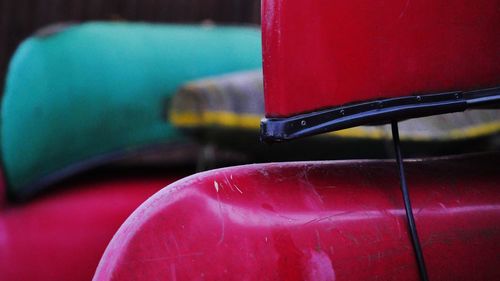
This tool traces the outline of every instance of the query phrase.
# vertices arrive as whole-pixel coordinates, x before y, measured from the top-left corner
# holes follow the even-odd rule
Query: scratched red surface
[[[251,165],[218,170],[195,175],[175,183],[160,191],[146,202],[124,223],[107,248],[94,277],[94,281],[115,280],[418,280],[416,265],[407,230],[404,210],[398,181],[396,164],[391,161],[341,161]],[[500,153],[443,159],[407,162],[407,172],[416,220],[431,280],[500,280],[499,260],[500,246],[500,172]]]
[[[262,18],[266,111],[267,117],[284,117],[342,105],[348,103],[384,98],[459,90],[480,89],[500,85],[500,0],[457,0],[451,2],[447,0],[355,0],[351,1],[337,0],[296,0],[292,1],[276,0],[263,0],[263,11]]]
[[[163,187],[183,176],[172,174],[155,174],[147,173],[143,175],[106,175],[84,179],[80,178],[63,183],[64,189],[57,190],[39,198],[21,204],[0,206],[0,280],[16,281],[35,280],[43,281],[66,280],[90,280],[107,245],[118,228],[133,211],[150,196]]]

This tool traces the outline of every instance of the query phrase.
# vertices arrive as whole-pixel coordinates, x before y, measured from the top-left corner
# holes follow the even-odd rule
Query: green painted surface
[[[192,79],[234,71],[252,69],[261,67],[260,31],[256,28],[232,27],[215,27],[94,22],[75,26],[50,36],[29,38],[18,49],[10,64],[1,111],[1,146],[4,169],[10,184],[10,193],[23,193],[40,179],[52,175],[61,169],[103,154],[122,151],[148,145],[172,141],[182,137],[165,120],[165,102],[177,89],[180,84]]]

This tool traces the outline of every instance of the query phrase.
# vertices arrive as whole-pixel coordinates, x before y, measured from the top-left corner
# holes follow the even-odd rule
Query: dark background
[[[7,65],[12,54],[21,41],[32,34],[39,28],[53,23],[70,21],[77,22],[93,20],[114,20],[160,22],[183,22],[190,23],[211,20],[217,23],[260,23],[260,0],[0,0],[0,82],[1,90],[0,95],[3,94],[3,88]]]

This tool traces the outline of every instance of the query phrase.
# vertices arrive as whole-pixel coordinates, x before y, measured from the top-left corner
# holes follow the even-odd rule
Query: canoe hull
[[[418,274],[407,229],[395,163],[391,161],[342,161],[251,165],[212,171],[192,176],[171,185],[158,193],[141,206],[122,226],[109,245],[100,263],[94,280],[153,280],[160,275],[168,279],[247,280],[394,280],[418,280]],[[500,231],[500,195],[498,187],[498,154],[471,157],[407,162],[408,179],[418,228],[430,276],[434,280],[495,280],[500,278],[500,273],[497,269]]]

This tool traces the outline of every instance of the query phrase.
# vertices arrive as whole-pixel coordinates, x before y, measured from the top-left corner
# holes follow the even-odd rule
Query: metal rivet
[[[308,123],[304,120],[302,120],[300,124],[303,126],[306,126],[307,124]]]
[[[343,117],[345,115],[345,111],[342,109],[341,111],[340,109],[340,113]]]
[[[422,97],[421,96],[417,96],[416,99],[416,100],[420,102],[421,100],[422,102]]]

